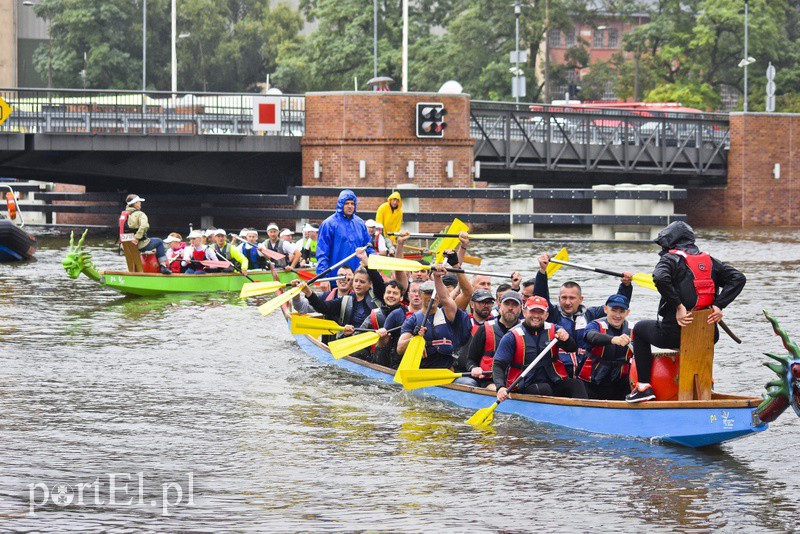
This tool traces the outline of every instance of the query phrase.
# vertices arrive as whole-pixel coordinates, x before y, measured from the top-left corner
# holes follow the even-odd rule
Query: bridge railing
[[[67,89],[0,89],[0,95],[12,108],[12,114],[0,127],[0,132],[43,133],[82,133],[168,135],[182,134],[303,136],[305,129],[305,97],[296,95],[278,95],[283,99],[280,132],[253,132],[253,120],[253,94],[229,93],[178,93],[151,91],[110,91]]]
[[[570,169],[596,171],[686,172],[696,174],[724,171],[729,143],[729,121],[727,115],[704,113],[678,113],[646,110],[594,109],[564,106],[554,106],[473,101],[471,107],[470,134],[478,140],[475,152],[484,164],[550,170]]]

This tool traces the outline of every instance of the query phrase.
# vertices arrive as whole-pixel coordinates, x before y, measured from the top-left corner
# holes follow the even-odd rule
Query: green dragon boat
[[[153,296],[186,293],[239,292],[244,284],[250,282],[248,278],[237,272],[229,273],[209,273],[204,275],[188,274],[174,274],[168,275],[153,273],[122,271],[99,271],[91,260],[91,253],[83,248],[86,232],[75,245],[73,235],[70,239],[70,246],[62,265],[70,278],[76,279],[82,274],[106,287],[128,295]],[[260,282],[274,281],[271,271],[263,270],[248,271],[248,275],[253,281]],[[290,271],[277,271],[280,282],[288,283],[299,277],[297,273]]]

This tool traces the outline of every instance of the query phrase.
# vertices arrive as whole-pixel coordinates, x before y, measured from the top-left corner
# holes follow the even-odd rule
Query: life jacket
[[[280,254],[284,254],[282,247],[282,238],[279,238],[278,242],[273,245],[269,239],[264,242],[265,246],[269,249]],[[271,260],[275,263],[276,267],[284,267],[288,264],[285,258],[280,260]]]
[[[199,250],[196,248],[192,250],[191,256],[191,260],[189,263],[189,267],[196,270],[202,269],[205,267],[199,262],[206,260],[206,248]]]
[[[516,347],[512,362],[508,370],[507,379],[507,387],[509,387],[521,374],[525,366],[526,352],[530,351],[531,362],[539,353],[538,347],[532,342],[530,347],[526,347],[525,337],[534,341],[521,323],[509,331],[514,335]],[[552,361],[539,362],[536,366],[544,369],[548,379],[555,382],[567,377],[567,373],[563,363],[558,358],[558,350],[555,344],[551,350]],[[548,322],[544,322],[542,329],[547,331],[548,342],[555,339],[556,329],[556,325]]]
[[[183,244],[178,249],[174,249],[174,255],[173,259],[169,263],[169,267],[172,273],[181,273],[181,264],[182,260],[183,252],[185,248],[185,244],[181,243]]]
[[[266,265],[266,260],[258,253],[257,245],[248,243],[242,244],[241,251],[242,255],[246,257],[248,261],[250,269],[257,268],[264,268]]]
[[[354,314],[355,297],[354,293],[343,296],[340,306],[340,311],[339,324],[343,326],[348,324],[352,324],[353,312]],[[365,297],[366,303],[370,310],[380,309],[380,301],[375,296],[371,289]]]
[[[471,324],[471,331],[469,335],[474,336],[477,331],[482,325],[486,323],[486,322],[482,323],[478,323],[477,321],[472,314],[469,314],[469,316]]]
[[[673,249],[668,253],[675,254],[684,259],[685,263],[693,275],[694,287],[697,294],[697,302],[693,310],[708,308],[714,303],[716,295],[716,289],[715,284],[711,276],[712,266],[712,261],[711,257],[708,253],[702,252],[698,254],[691,255],[681,250]]]
[[[501,326],[497,320],[492,320],[484,322],[485,338],[484,349],[482,357],[481,356],[480,366],[484,371],[491,372],[493,364],[493,358],[497,348],[498,340],[502,338],[504,334]]]
[[[135,234],[138,228],[133,228],[129,226],[128,221],[129,217],[133,212],[139,210],[129,211],[126,209],[121,212],[119,219],[119,232],[120,236],[127,234]],[[140,241],[147,239],[147,235],[146,232]]]
[[[304,239],[301,243],[301,255],[302,259],[308,262],[316,262],[316,255],[317,241],[310,238]]]
[[[597,368],[605,355],[606,351],[612,345],[593,345],[589,350],[589,355],[583,364],[578,375],[579,378],[587,382],[591,382]],[[633,356],[632,343],[628,345],[624,360],[621,366],[621,376],[628,375],[630,366],[630,361]],[[632,337],[632,332],[634,323],[630,323],[625,319],[621,329],[621,333]],[[593,321],[599,325],[599,333],[606,334],[609,327],[607,321],[603,319]]]

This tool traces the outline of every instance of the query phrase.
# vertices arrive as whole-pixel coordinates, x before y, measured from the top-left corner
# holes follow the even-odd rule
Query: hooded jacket
[[[701,254],[695,243],[695,234],[689,225],[681,221],[675,221],[662,230],[654,241],[663,248],[659,253],[661,258],[653,270],[653,279],[661,297],[658,314],[663,317],[665,323],[676,323],[675,312],[681,303],[689,310],[693,309],[697,302],[697,295],[694,285],[694,279],[690,269],[679,255],[669,253],[670,250],[680,250],[690,255]],[[732,302],[742,290],[746,282],[745,276],[738,270],[712,257],[712,265],[711,276],[717,289],[714,305],[722,309]]]
[[[395,191],[387,197],[387,201],[378,208],[375,219],[377,223],[382,224],[384,235],[391,233],[400,232],[403,218],[402,201],[401,196],[399,192]],[[388,202],[392,199],[398,199],[398,207],[393,210]],[[397,239],[392,235],[391,239],[394,243]]]
[[[357,214],[357,197],[351,190],[343,190],[339,195],[336,207],[336,212],[323,221],[319,228],[316,255],[317,261],[316,272],[321,273],[348,256],[354,253],[357,248],[367,246],[367,255],[375,252],[369,247],[370,239],[365,223]],[[354,201],[356,209],[351,217],[344,216],[344,203],[349,200]],[[356,256],[346,263],[355,270],[360,264],[360,260]]]

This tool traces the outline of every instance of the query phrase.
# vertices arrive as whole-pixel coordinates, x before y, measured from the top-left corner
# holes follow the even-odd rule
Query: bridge
[[[140,188],[179,193],[189,186],[234,192],[285,193],[290,185],[299,185],[301,170],[301,139],[305,133],[305,98],[301,95],[283,95],[280,132],[253,132],[252,94],[175,94],[160,92],[23,89],[0,89],[0,94],[15,111],[0,127],[0,176],[82,184],[97,192]],[[599,109],[585,110],[566,107],[471,101],[470,106],[470,135],[475,139],[474,158],[480,170],[480,179],[495,183],[528,183],[543,187],[585,187],[600,180],[610,182],[668,183],[679,186],[717,186],[726,184],[729,127],[728,116],[713,114],[691,115]]]

